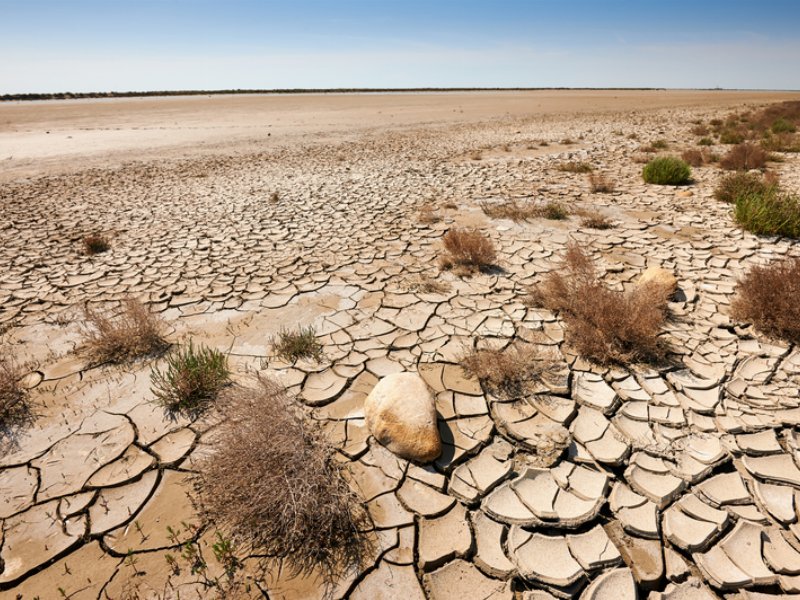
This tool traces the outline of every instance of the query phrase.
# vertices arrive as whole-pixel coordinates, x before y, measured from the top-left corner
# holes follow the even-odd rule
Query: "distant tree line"
[[[89,92],[20,93],[0,95],[0,101],[47,100],[144,97],[161,96],[170,96],[268,94],[372,93],[433,92],[509,91],[577,90],[598,91],[644,91],[663,90],[667,88],[582,88],[560,87],[510,87],[478,88],[462,87],[446,88],[318,88],[260,89],[191,90],[128,91]]]

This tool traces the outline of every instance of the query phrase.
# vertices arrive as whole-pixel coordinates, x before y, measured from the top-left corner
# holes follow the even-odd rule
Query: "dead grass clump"
[[[323,347],[317,340],[315,329],[311,326],[294,329],[282,329],[279,333],[277,337],[271,341],[275,354],[289,362],[294,362],[299,359],[306,358],[317,360],[321,359]]]
[[[370,529],[370,520],[362,499],[349,488],[333,449],[324,437],[317,424],[311,425],[280,385],[261,378],[256,389],[236,387],[220,399],[225,418],[216,437],[216,450],[199,470],[201,507],[206,518],[229,535],[236,542],[258,554],[286,560],[293,574],[320,572],[327,583],[339,580],[342,574],[362,566],[371,548],[369,541],[362,533]]]
[[[598,279],[592,260],[573,242],[568,247],[563,266],[547,275],[543,282],[533,290],[529,300],[531,304],[544,307],[559,313],[566,325],[567,340],[584,356],[604,364],[656,360],[664,356],[664,348],[658,336],[665,321],[669,291],[664,286],[653,283],[640,285],[628,292],[615,291],[608,288]]]
[[[23,371],[16,361],[4,351],[0,350],[0,431],[18,422],[27,412],[27,391],[21,386],[20,381],[23,375]]]
[[[614,191],[614,184],[608,177],[602,174],[591,173],[588,177],[590,188],[593,193],[610,193]]]
[[[273,191],[270,196],[270,203],[275,204],[279,203],[280,199],[279,193],[277,191]]]
[[[482,160],[483,156],[482,151],[478,150],[476,150],[471,152],[469,156],[471,160],[475,161],[479,161]]]
[[[555,201],[550,201],[538,209],[537,216],[547,219],[554,220],[566,220],[569,216],[569,211],[562,203]]]
[[[700,137],[707,136],[710,132],[709,128],[701,123],[699,123],[694,125],[691,129],[692,134]]]
[[[472,349],[461,357],[459,361],[462,368],[467,374],[478,379],[493,392],[502,394],[507,397],[517,396],[525,392],[526,385],[539,380],[544,373],[553,367],[553,358],[543,356],[534,346],[524,343],[516,343],[503,350],[495,349]]]
[[[612,228],[613,226],[612,222],[605,216],[597,212],[588,212],[583,214],[583,218],[580,224],[584,227],[601,230],[606,230]]]
[[[558,170],[564,172],[577,173],[581,174],[593,172],[593,166],[585,161],[571,161],[560,163],[557,167]]]
[[[720,166],[725,169],[732,170],[744,170],[759,169],[764,167],[768,158],[767,152],[759,146],[748,143],[741,143],[733,147],[720,161]]]
[[[84,237],[82,240],[84,254],[89,255],[93,255],[105,252],[110,249],[110,243],[107,237],[98,233],[93,233]]]
[[[418,213],[418,219],[419,223],[427,225],[433,224],[441,221],[441,216],[437,213],[433,207],[429,206],[423,206]]]
[[[711,162],[709,153],[708,152],[696,149],[687,149],[682,152],[681,159],[692,167],[699,167]]]
[[[491,218],[502,219],[509,219],[517,222],[524,221],[536,216],[537,208],[531,205],[524,205],[519,203],[515,200],[509,200],[498,203],[481,202],[480,206],[485,215]]]
[[[492,240],[487,236],[479,231],[472,229],[460,229],[456,228],[448,231],[443,240],[445,255],[440,258],[440,266],[445,269],[453,269],[462,274],[468,274],[485,269],[493,265],[496,259],[496,251]]]
[[[766,266],[755,266],[739,281],[737,293],[732,305],[732,313],[738,319],[753,323],[756,328],[766,334],[782,338],[795,343],[800,342],[800,275],[800,258],[789,258],[772,262]]]
[[[405,287],[408,291],[432,294],[441,294],[450,291],[450,285],[446,282],[439,281],[430,275],[425,274],[421,274],[406,281]]]
[[[123,301],[121,312],[113,317],[90,308],[88,304],[84,307],[84,347],[94,363],[120,363],[141,357],[155,355],[165,350],[169,346],[163,336],[165,325],[161,319],[140,302],[134,299]]]

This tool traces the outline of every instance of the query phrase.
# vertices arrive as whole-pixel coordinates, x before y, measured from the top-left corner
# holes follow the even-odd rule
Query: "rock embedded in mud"
[[[406,372],[387,375],[380,380],[366,398],[364,408],[368,428],[378,441],[395,454],[403,458],[420,463],[428,463],[438,458],[441,453],[441,441],[437,426],[435,405],[433,395],[421,377],[415,373]]]
[[[657,267],[648,267],[640,276],[637,283],[641,285],[653,283],[663,287],[671,294],[675,292],[677,288],[677,280],[673,272],[663,268]]]

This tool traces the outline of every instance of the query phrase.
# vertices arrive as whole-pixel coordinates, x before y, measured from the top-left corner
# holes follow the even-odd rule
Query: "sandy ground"
[[[373,519],[374,557],[327,590],[333,598],[459,600],[478,597],[514,600],[627,598],[718,598],[729,592],[787,594],[800,591],[799,350],[731,320],[728,310],[739,276],[753,265],[800,252],[797,242],[742,233],[712,193],[722,173],[714,164],[693,169],[694,184],[685,188],[645,185],[641,179],[641,147],[658,138],[674,153],[697,145],[691,121],[714,119],[740,107],[785,98],[787,94],[666,92],[545,92],[489,94],[182,98],[0,104],[0,343],[26,367],[34,420],[20,429],[0,432],[0,597],[123,600],[162,598],[321,599],[325,590],[316,576],[292,577],[282,565],[245,556],[240,576],[252,584],[231,596],[208,582],[224,577],[213,556],[214,528],[202,524],[193,505],[192,477],[213,447],[216,415],[172,418],[153,402],[149,374],[155,360],[117,366],[91,366],[81,348],[83,303],[115,310],[126,297],[143,300],[166,321],[171,343],[201,342],[228,353],[236,382],[255,371],[281,380],[336,446]],[[523,303],[530,286],[557,267],[567,241],[579,241],[596,259],[608,286],[628,289],[648,266],[674,271],[679,287],[663,337],[673,350],[667,367],[601,368],[573,355],[557,316]],[[364,422],[363,399],[379,378],[397,371],[418,371],[434,393],[444,454],[425,469],[398,459],[370,437]],[[460,370],[458,358],[472,344],[505,345],[524,342],[557,359],[560,371],[536,396],[499,400]],[[442,234],[459,224],[479,227],[498,247],[497,269],[465,279],[438,268]],[[322,359],[289,363],[275,356],[270,339],[283,327],[313,326],[324,351]],[[511,199],[521,202],[561,201],[573,214],[564,221],[489,219],[480,206]],[[614,182],[613,193],[592,193],[584,176],[557,168],[566,161],[586,161]],[[772,166],[788,189],[800,190],[800,156],[787,154]],[[82,254],[81,239],[94,231],[109,236],[111,250],[91,257]],[[604,231],[584,227],[579,212],[588,209],[606,216],[614,227]],[[208,567],[198,573],[180,554],[188,549],[205,555]],[[420,288],[425,279],[443,284],[437,292]]]
[[[187,156],[227,150],[218,146],[232,143],[231,153],[271,147],[322,137],[340,138],[359,132],[457,123],[496,122],[511,119],[543,120],[577,114],[609,114],[665,108],[732,106],[791,98],[793,94],[767,92],[624,91],[620,90],[400,94],[369,94],[210,96],[17,102],[0,103],[0,180],[65,172],[77,167],[108,165],[131,159],[149,160],[157,156]]]

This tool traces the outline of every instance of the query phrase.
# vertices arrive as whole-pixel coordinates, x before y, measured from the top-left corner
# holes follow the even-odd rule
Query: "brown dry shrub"
[[[521,204],[515,200],[510,200],[497,203],[481,202],[480,206],[483,212],[490,218],[505,219],[509,219],[515,221],[524,221],[537,216],[537,207],[531,204]]]
[[[589,173],[594,170],[592,165],[584,161],[571,161],[560,163],[557,167],[558,170],[563,172],[578,173]]]
[[[136,299],[128,299],[123,302],[121,312],[113,317],[90,308],[88,304],[84,306],[84,347],[93,363],[119,363],[150,355],[156,355],[169,347],[163,336],[165,326],[162,320]]]
[[[756,328],[766,334],[782,338],[794,343],[800,342],[800,272],[800,258],[789,258],[773,262],[766,266],[755,266],[739,281],[737,293],[732,304],[732,314],[738,319],[753,323]]]
[[[19,384],[23,374],[23,370],[15,360],[5,351],[0,348],[0,432],[19,421],[27,412],[27,391]]]
[[[669,290],[655,283],[641,285],[628,292],[615,291],[608,288],[598,279],[592,260],[574,242],[568,246],[563,267],[548,274],[542,283],[532,290],[529,301],[532,305],[544,307],[559,313],[566,325],[567,339],[582,355],[603,364],[658,360],[664,356],[664,347],[658,335],[666,319]]]
[[[610,193],[614,191],[614,184],[606,175],[593,173],[588,176],[590,188],[593,193]]]
[[[93,233],[84,237],[82,240],[84,254],[89,255],[93,255],[105,252],[110,249],[110,243],[107,237],[98,233]]]
[[[418,219],[419,223],[427,225],[433,224],[441,221],[441,216],[437,213],[433,207],[429,206],[423,206],[418,213]]]
[[[695,149],[687,149],[682,152],[681,158],[692,167],[698,167],[702,166],[708,162],[710,162],[710,157],[706,152]]]
[[[524,343],[516,343],[503,350],[495,349],[473,349],[466,353],[460,358],[459,362],[465,373],[478,379],[494,393],[499,393],[505,396],[515,396],[524,392],[528,384],[536,382],[547,372],[554,368],[554,358],[550,355],[544,355],[534,346]]]
[[[363,502],[348,485],[333,449],[316,423],[311,424],[279,383],[260,378],[256,388],[234,387],[220,398],[220,409],[225,418],[213,442],[215,452],[205,461],[199,472],[200,504],[206,519],[231,537],[233,541],[254,553],[285,560],[294,574],[320,572],[326,582],[336,581],[345,573],[361,567],[371,550],[369,539],[361,532],[369,531],[371,523]]]
[[[584,212],[581,224],[584,227],[601,230],[606,230],[613,227],[613,222],[605,216],[597,212]]]
[[[759,146],[748,143],[741,143],[733,147],[720,161],[720,166],[725,169],[732,170],[744,170],[759,169],[764,167],[768,158],[768,154]]]
[[[420,274],[406,280],[404,286],[407,291],[431,294],[442,294],[451,290],[450,285],[446,282],[439,281],[433,277],[427,274]]]
[[[471,273],[485,269],[493,265],[496,259],[496,251],[492,240],[487,236],[479,231],[472,229],[460,229],[456,228],[448,231],[443,238],[444,249],[446,253],[439,261],[443,269],[454,269],[462,273]]]

